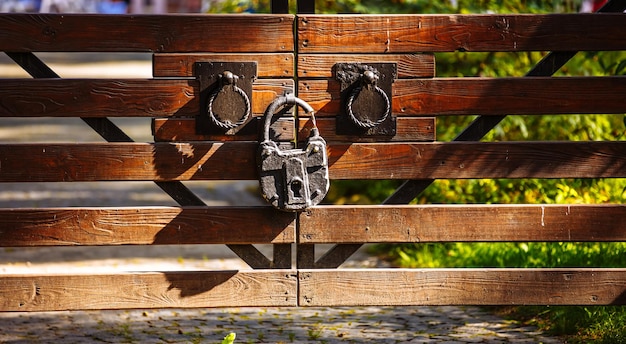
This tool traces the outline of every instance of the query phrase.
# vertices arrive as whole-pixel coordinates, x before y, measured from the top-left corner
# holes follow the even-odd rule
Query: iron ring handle
[[[346,112],[351,121],[360,128],[367,129],[373,128],[384,122],[390,114],[391,110],[391,106],[390,101],[384,90],[374,84],[370,86],[374,87],[374,91],[381,96],[385,103],[385,110],[382,116],[378,120],[374,121],[369,120],[365,122],[355,117],[352,107],[354,101],[359,93],[360,93],[364,86],[365,85],[361,84],[353,89],[348,98],[346,102]]]
[[[286,94],[288,95],[281,96],[277,98],[269,105],[264,114],[265,119],[264,126],[264,141],[270,141],[269,133],[271,124],[271,119],[278,109],[282,107],[287,105],[292,106],[297,105],[307,112],[306,113],[311,115],[312,122],[314,127],[312,131],[317,130],[316,123],[314,115],[314,110],[308,103],[292,94]]]
[[[250,115],[251,109],[251,103],[247,94],[239,87],[236,84],[238,77],[227,71],[222,74],[223,81],[219,87],[212,91],[209,97],[207,108],[208,115],[212,123],[216,126],[226,131],[237,127],[245,123]],[[227,120],[226,121],[222,121],[218,118],[213,110],[213,104],[219,93],[223,90],[226,85],[232,86],[232,89],[243,99],[245,108],[243,116],[238,121],[233,123]]]

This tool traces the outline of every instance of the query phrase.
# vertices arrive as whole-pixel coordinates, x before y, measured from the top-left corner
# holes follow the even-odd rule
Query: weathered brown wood
[[[624,142],[482,142],[476,143],[437,142],[427,143],[328,144],[330,179],[391,179],[508,178],[587,178],[626,177],[626,151]],[[195,143],[37,144],[0,144],[0,182],[49,181],[147,180],[165,181],[178,180],[257,180],[256,159],[258,142],[199,142]]]
[[[396,120],[396,134],[390,137],[378,136],[374,137],[345,135],[338,135],[336,132],[336,120],[333,118],[319,118],[315,120],[320,133],[324,139],[328,142],[401,142],[411,141],[415,142],[426,141],[434,141],[436,136],[435,125],[435,118],[431,117],[398,117]],[[310,119],[302,118],[300,121],[299,139],[304,140],[309,136],[312,125]]]
[[[181,272],[158,272],[103,274],[3,275],[0,279],[0,311],[42,311],[107,309],[205,307],[248,306],[296,306],[296,275],[292,270],[266,270],[264,271],[203,271]]]
[[[293,27],[294,16],[288,15],[146,15],[141,16],[119,15],[27,14],[1,14],[0,19],[0,30],[2,37],[0,44],[0,51],[24,52],[31,51],[60,51],[161,52],[224,52],[228,53],[243,52],[288,52],[294,50]]]
[[[459,178],[575,178],[626,177],[626,143],[622,142],[516,142],[476,143],[440,142],[434,143],[398,144],[386,143],[374,144],[330,145],[329,150],[330,179],[436,179]]]
[[[555,77],[493,78],[467,77],[463,78],[408,79],[397,80],[393,85],[393,97],[392,112],[401,115],[456,115],[553,114],[597,114],[626,112],[626,105],[622,98],[626,91],[626,77]],[[339,82],[328,80],[307,80],[298,82],[299,96],[313,106],[319,116],[335,116],[340,110],[340,97]]]
[[[385,269],[299,270],[299,306],[306,306],[419,305],[507,305],[513,304],[538,305],[626,305],[626,269],[579,268],[567,269],[526,269]]]
[[[182,113],[198,112],[198,101],[194,98],[197,91],[197,82],[182,80],[99,80],[77,79],[13,79],[1,81],[0,86],[0,116],[5,117],[69,116],[84,117],[123,116],[131,117],[140,116],[169,116],[179,113],[184,108],[190,108]]]
[[[264,121],[262,117],[257,117],[247,126],[251,126],[256,129],[249,133],[233,135],[205,135],[196,133],[196,118],[158,118],[153,120],[153,127],[154,141],[159,142],[184,141],[258,141],[261,136]],[[293,141],[295,134],[294,119],[283,117],[272,123],[270,127],[270,131],[273,140],[280,141]]]
[[[293,93],[295,89],[295,83],[293,79],[258,79],[253,85],[253,97],[252,112],[255,114],[262,115],[272,101],[286,93]]]
[[[395,142],[408,141],[435,141],[435,119],[431,117],[399,117],[397,121],[397,128],[396,135],[391,137],[371,137],[336,135],[335,118],[321,118],[316,121],[321,134],[327,142],[339,141],[358,142],[391,141]],[[155,141],[206,141],[218,140],[222,141],[245,140],[259,140],[259,134],[230,136],[224,135],[196,135],[196,122],[194,118],[161,118],[154,120],[154,133]],[[274,122],[270,130],[276,134],[275,140],[293,140],[294,130],[293,121],[285,118]],[[304,140],[308,137],[312,123],[307,119],[303,117],[300,121],[299,139]]]
[[[338,54],[332,55],[300,54],[298,57],[298,77],[303,78],[327,78],[334,77],[333,72],[333,66],[338,63],[397,63],[398,78],[427,77],[435,77],[435,58],[433,54],[412,54],[392,55],[393,54],[370,55]]]
[[[153,54],[153,77],[189,77],[194,76],[193,66],[195,62],[247,62],[252,61],[257,62],[257,76],[260,78],[283,77],[290,77],[294,76],[294,56],[292,53],[254,54],[218,54],[196,53],[181,54],[171,53]]]
[[[366,16],[344,15],[302,15],[297,17],[298,53],[398,53],[460,51],[570,51],[621,50],[626,49],[626,43],[619,33],[626,31],[626,22],[621,14],[563,14],[523,15],[382,15]]]
[[[575,205],[432,205],[410,206],[319,206],[300,214],[298,242],[307,244],[338,243],[462,242],[533,241],[564,241],[585,242],[608,241],[626,241],[626,205],[620,204],[592,205]],[[328,219],[332,219],[333,225],[328,227]]]
[[[0,82],[0,117],[40,117],[44,116],[61,117],[140,117],[196,116],[200,110],[198,91],[198,82],[194,80],[160,80],[156,79],[144,80],[137,79],[115,80],[71,79],[11,79]],[[263,79],[253,83],[252,112],[256,114],[262,114],[268,105],[275,97],[293,89],[293,79]]]
[[[220,143],[204,142],[200,143],[121,143],[51,144],[0,145],[0,181],[84,181],[107,180],[148,180],[163,181],[197,179],[238,180],[258,180],[256,169],[256,154],[258,142],[230,142]]]
[[[295,234],[295,215],[288,213],[281,213],[269,207],[158,207],[154,208],[37,208],[0,209],[0,247],[23,246],[107,245],[135,245],[204,244],[220,244],[293,243]]]

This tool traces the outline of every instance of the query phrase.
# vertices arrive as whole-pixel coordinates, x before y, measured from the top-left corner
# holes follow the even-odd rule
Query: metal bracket
[[[257,76],[257,62],[195,62],[194,67],[194,75],[200,83],[200,110],[196,119],[196,134],[221,135],[250,134],[256,132],[258,128],[254,126],[246,126],[252,119],[251,111],[252,107],[252,85]]]
[[[394,136],[396,132],[396,118],[391,114],[392,108],[392,85],[397,77],[397,65],[393,63],[370,63],[366,64],[354,63],[338,63],[333,66],[333,74],[340,83],[341,111],[337,117],[336,128],[336,133],[340,135],[381,136]]]

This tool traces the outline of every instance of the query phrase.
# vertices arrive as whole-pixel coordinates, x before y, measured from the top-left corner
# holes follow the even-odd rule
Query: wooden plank
[[[626,49],[626,43],[619,33],[626,31],[626,24],[622,14],[549,14],[537,15],[517,14],[515,15],[373,15],[369,16],[347,15],[302,15],[297,17],[298,53],[399,53],[461,51],[575,51],[620,50]]]
[[[295,87],[295,81],[292,79],[259,79],[254,82],[253,87],[253,96],[252,113],[262,115],[270,104],[272,102],[278,97],[283,95],[286,93],[294,93]]]
[[[198,82],[194,80],[122,79],[115,80],[79,79],[10,79],[0,82],[0,117],[83,117],[83,118],[108,116],[113,117],[154,117],[177,116],[196,116],[199,111]],[[293,79],[263,79],[253,83],[252,112],[256,114],[262,114],[268,105],[275,97],[293,89]]]
[[[431,143],[399,144],[391,143],[369,144],[337,144],[329,146],[329,171],[331,179],[423,179],[474,178],[583,178],[626,177],[626,142],[477,142],[471,143],[449,142]]]
[[[299,215],[299,243],[308,244],[337,243],[394,243],[461,242],[564,241],[585,242],[608,241],[626,241],[626,204],[586,205],[432,205],[408,206],[317,206]],[[333,220],[329,228],[329,219]]]
[[[106,245],[153,245],[210,244],[231,244],[290,243],[294,242],[295,216],[289,213],[282,213],[268,207],[151,207],[129,208],[31,208],[0,209],[0,247],[27,246]]]
[[[0,31],[3,39],[0,44],[0,51],[25,52],[49,51],[136,52],[202,52],[210,51],[215,53],[258,52],[289,52],[294,50],[293,27],[294,16],[284,15],[140,15],[30,14],[0,14]]]
[[[422,179],[507,178],[593,178],[626,177],[626,142],[478,142],[470,143],[448,142],[424,143],[330,144],[328,148],[329,154],[329,171],[331,179]],[[192,143],[153,143],[21,144],[0,144],[0,182],[132,180],[154,180],[158,181],[185,180],[257,180],[256,161],[258,142],[196,142]]]
[[[335,118],[321,118],[316,121],[321,134],[327,142],[341,141],[346,142],[358,142],[391,141],[395,142],[408,141],[435,141],[435,119],[431,117],[399,117],[397,121],[397,131],[394,137],[379,137],[373,138],[355,136],[337,135]],[[154,129],[155,141],[196,141],[219,140],[223,141],[242,140],[259,140],[259,134],[231,136],[203,135],[196,134],[196,122],[194,118],[163,118],[154,120]],[[272,124],[271,131],[277,135],[274,139],[281,140],[293,140],[294,134],[293,122],[286,119],[282,119]],[[299,140],[305,140],[309,135],[312,124],[307,118],[300,118]]]
[[[180,54],[174,53],[153,54],[153,77],[190,77],[194,76],[193,66],[195,62],[248,62],[252,61],[257,62],[257,74],[259,78],[263,78],[290,77],[294,76],[294,56],[292,53],[252,54],[219,54],[197,53]]]
[[[189,141],[257,141],[261,138],[264,123],[262,117],[256,117],[254,122],[247,124],[255,129],[249,133],[233,135],[205,135],[196,133],[196,118],[157,118],[153,120],[153,129],[154,139],[156,142]],[[282,117],[278,119],[270,125],[270,130],[273,140],[280,141],[293,141],[295,134],[294,119]]]
[[[365,55],[345,54],[324,55],[306,54],[300,54],[298,57],[298,77],[303,78],[329,78],[334,77],[333,72],[333,66],[338,63],[397,63],[398,78],[431,77],[435,77],[435,58],[433,54],[397,54],[375,55],[369,54]]]
[[[351,135],[338,135],[336,132],[336,122],[335,118],[322,118],[316,119],[317,126],[322,137],[329,143],[340,142],[405,142],[409,141],[413,142],[434,141],[436,136],[435,121],[435,117],[398,117],[396,120],[396,135],[387,137],[383,136],[370,137]],[[300,118],[299,140],[304,140],[309,136],[312,125],[311,121],[307,118]]]
[[[39,116],[82,117],[125,116],[129,117],[152,116],[168,116],[181,112],[188,113],[192,111],[198,112],[198,102],[195,98],[198,86],[196,81],[180,80],[145,80],[137,79],[115,80],[75,79],[10,79],[0,82],[0,96],[2,103],[0,110],[0,117],[35,117]]]
[[[0,311],[39,311],[156,308],[234,307],[296,306],[296,276],[292,270],[266,270],[264,271],[202,271],[180,272],[148,272],[108,274],[66,274],[44,275],[0,275]]]
[[[6,182],[29,181],[51,181],[144,180],[165,181],[182,180],[257,180],[256,157],[258,142],[227,142],[223,143],[203,142],[201,143],[106,143],[70,144],[46,144],[0,145],[0,181]]]
[[[478,77],[421,79],[399,79],[393,85],[392,112],[399,115],[460,115],[571,114],[602,114],[626,112],[626,104],[623,100],[626,89],[626,77],[553,77],[486,78]],[[317,116],[335,116],[340,110],[340,94],[339,83],[334,80],[308,80],[299,82],[299,96],[310,104],[317,112]]]
[[[299,270],[299,306],[344,306],[389,305],[397,306],[412,305],[508,305],[515,304],[538,305],[626,305],[626,269],[579,268],[537,269],[379,269]]]

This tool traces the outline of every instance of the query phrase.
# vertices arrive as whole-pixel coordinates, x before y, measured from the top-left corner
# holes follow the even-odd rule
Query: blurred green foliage
[[[440,1],[418,0],[315,0],[316,13],[321,14],[349,13],[372,14],[379,14],[390,13],[396,14],[427,13],[460,13],[464,14],[475,13],[541,13],[564,12],[575,12],[583,0],[474,0]],[[216,13],[239,13],[244,12],[267,13],[271,11],[270,0],[226,0],[218,1],[212,0],[209,12]],[[296,0],[290,0],[291,13],[295,13]]]

